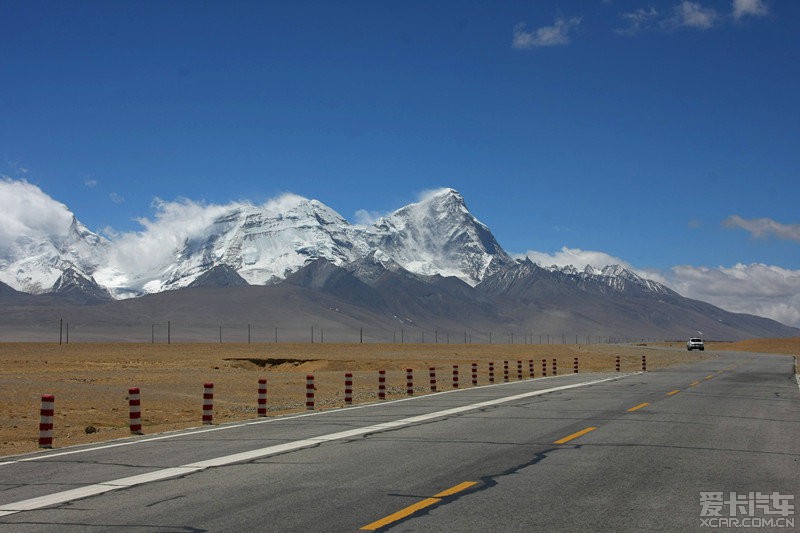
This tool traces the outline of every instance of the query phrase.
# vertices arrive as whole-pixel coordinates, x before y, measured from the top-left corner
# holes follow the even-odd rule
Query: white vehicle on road
[[[687,351],[691,351],[694,349],[699,349],[700,351],[704,351],[704,341],[700,338],[694,337],[696,338],[690,338],[687,344]]]

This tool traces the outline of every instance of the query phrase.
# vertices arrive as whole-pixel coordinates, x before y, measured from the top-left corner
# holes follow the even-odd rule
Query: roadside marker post
[[[494,364],[493,362],[489,362],[488,367],[488,378],[490,383],[494,383],[495,382],[494,369]]]
[[[141,423],[140,388],[129,388],[128,392],[129,406],[129,424],[131,435],[142,435]]]
[[[54,402],[54,395],[42,395],[41,400],[39,434],[39,447],[48,449],[52,448],[53,438]]]
[[[556,376],[558,372],[557,371],[557,360],[558,359],[554,358],[552,360],[552,372],[553,376]]]
[[[413,396],[414,392],[413,383],[413,369],[409,368],[407,370],[406,368],[407,388],[407,395],[409,396]]]
[[[533,379],[535,376],[534,365],[534,361],[532,360],[528,360],[529,368],[529,378]]]
[[[386,374],[385,370],[379,370],[378,385],[378,396],[379,400],[386,400]]]
[[[315,395],[314,374],[307,374],[306,379],[306,410],[315,410]]]
[[[435,367],[429,367],[430,388],[431,392],[436,392],[437,390],[436,375]]]
[[[574,373],[579,373],[579,362],[578,357],[574,357],[574,366],[573,364]]]
[[[647,371],[646,359],[646,355],[642,355],[642,370],[643,372]]]
[[[519,382],[523,379],[523,369],[522,362],[521,360],[517,360],[517,378]]]
[[[458,389],[459,387],[459,366],[457,365],[453,365],[453,389]]]
[[[258,382],[257,412],[257,417],[267,417],[267,382],[266,378],[260,378]]]
[[[345,379],[344,400],[346,405],[352,405],[353,387],[353,373],[345,373]]]
[[[618,354],[615,359],[615,368],[616,372],[620,372],[620,357]]]
[[[508,382],[509,380],[509,366],[508,361],[504,361],[503,378],[504,382]]]
[[[543,359],[541,360],[542,364],[542,376],[545,377],[547,376],[547,364],[546,359]]]
[[[478,382],[478,364],[476,363],[472,363],[472,384],[473,386],[477,386]]]
[[[214,383],[204,383],[203,406],[202,421],[204,425],[209,425],[213,423],[213,393]]]

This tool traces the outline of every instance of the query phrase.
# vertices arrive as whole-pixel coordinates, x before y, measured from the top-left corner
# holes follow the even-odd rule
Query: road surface
[[[710,531],[734,518],[772,526],[757,531],[800,529],[796,508],[800,487],[800,397],[792,356],[718,352],[709,359],[652,372],[629,374],[574,374],[478,387],[353,408],[250,421],[0,459],[0,528],[4,531],[83,531],[124,529],[128,531],[597,531]]]

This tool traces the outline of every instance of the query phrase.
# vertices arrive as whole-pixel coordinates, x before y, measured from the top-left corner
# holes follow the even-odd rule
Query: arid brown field
[[[479,363],[479,385],[488,384],[488,362],[494,362],[496,383],[503,380],[503,361],[509,361],[510,380],[517,380],[517,361],[523,361],[523,377],[528,380],[529,360],[534,360],[535,377],[541,377],[541,359],[547,359],[548,374],[556,357],[560,374],[573,373],[573,357],[579,357],[580,372],[613,371],[615,355],[621,355],[623,372],[641,369],[641,355],[647,355],[648,370],[713,356],[713,349],[764,351],[796,354],[800,348],[800,340],[752,341],[708,347],[706,352],[686,352],[679,343],[674,351],[662,349],[667,345],[550,345],[340,344],[82,344],[12,343],[0,344],[0,457],[37,450],[40,401],[42,394],[55,394],[54,447],[108,440],[128,436],[128,388],[140,387],[143,432],[149,434],[201,425],[203,383],[214,382],[214,423],[256,418],[258,378],[268,379],[268,407],[271,415],[304,410],[306,373],[315,374],[317,409],[326,409],[343,406],[344,372],[354,373],[354,403],[377,401],[378,369],[387,371],[387,397],[394,398],[406,396],[406,368],[414,369],[415,394],[430,393],[428,367],[436,366],[438,391],[452,388],[452,365],[458,365],[461,388],[471,386],[471,362]]]

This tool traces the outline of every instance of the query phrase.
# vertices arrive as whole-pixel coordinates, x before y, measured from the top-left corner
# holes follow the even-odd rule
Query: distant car
[[[700,338],[690,338],[687,344],[687,351],[691,351],[694,349],[699,349],[700,351],[704,351],[704,341]]]

